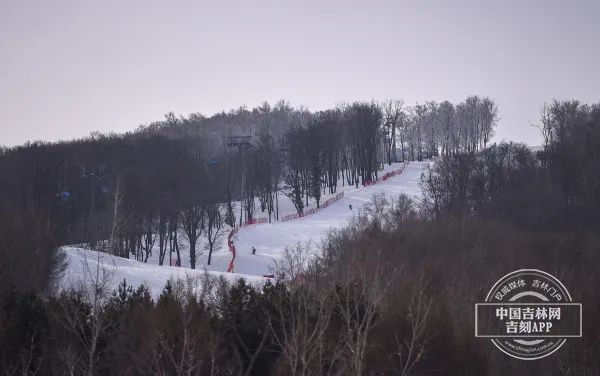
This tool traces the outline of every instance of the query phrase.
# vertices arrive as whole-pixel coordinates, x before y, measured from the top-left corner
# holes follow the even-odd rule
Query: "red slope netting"
[[[260,217],[258,218],[253,218],[250,220],[244,222],[240,227],[246,227],[253,224],[267,223],[268,222],[268,218],[264,217]]]
[[[400,175],[403,171],[405,167],[408,163],[406,161],[401,168],[397,170],[384,174],[382,177],[374,181],[367,181],[362,185],[365,186],[369,186],[377,184],[387,180],[388,179],[394,176]]]
[[[304,211],[301,215],[297,213],[292,214],[281,217],[281,221],[287,221],[295,219],[316,213],[322,209],[327,207],[338,201],[345,196],[343,191],[335,196],[328,199],[321,204],[319,208],[314,208]]]
[[[234,262],[236,255],[236,249],[232,239],[233,235],[241,228],[254,224],[265,223],[269,220],[263,216],[258,218],[254,218],[245,222],[240,226],[232,229],[228,237],[228,244],[229,250],[232,254],[232,258],[227,268],[227,272],[234,272]],[[328,199],[321,204],[319,208],[313,208],[306,211],[301,214],[296,213],[284,216],[281,217],[281,221],[287,221],[304,217],[316,213],[321,210],[330,206],[344,197],[344,191]],[[384,174],[382,177],[374,181],[366,181],[362,186],[371,186],[382,182],[394,176],[400,175],[408,163],[406,161],[400,169]]]
[[[344,197],[344,191],[325,201],[319,208],[315,208],[305,211],[301,214],[296,213],[288,215],[281,217],[281,221],[287,221],[313,214],[324,208],[325,208],[340,200],[340,199]],[[374,181],[366,181],[362,186],[371,186],[382,182],[394,176],[400,175],[403,171],[407,163],[406,161],[400,169],[385,174],[380,178]]]
[[[229,250],[232,254],[232,258],[228,266],[227,272],[233,273],[234,269],[234,262],[236,255],[236,249],[234,244],[232,240],[232,236],[237,232],[238,228],[233,228],[230,232],[228,238],[228,244]]]

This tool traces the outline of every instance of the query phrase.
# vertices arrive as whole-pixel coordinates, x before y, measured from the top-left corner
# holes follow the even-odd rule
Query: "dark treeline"
[[[156,301],[143,286],[135,290],[123,283],[113,295],[94,286],[92,295],[80,289],[45,298],[37,294],[5,292],[0,303],[0,366],[7,374],[168,375],[325,375],[414,375],[421,374],[470,375],[594,375],[598,373],[600,304],[597,287],[600,282],[598,222],[592,211],[598,210],[599,156],[594,147],[600,140],[600,107],[558,101],[551,106],[551,120],[542,124],[555,130],[563,128],[563,137],[550,139],[543,150],[537,153],[519,144],[496,144],[479,151],[471,150],[443,157],[423,174],[424,202],[414,203],[407,197],[375,196],[350,226],[330,234],[314,257],[314,250],[300,247],[286,250],[277,267],[280,282],[255,289],[242,281],[232,285],[208,277],[169,283]],[[527,266],[552,272],[568,287],[576,301],[583,303],[584,337],[570,340],[556,353],[540,362],[524,362],[504,356],[489,341],[473,336],[473,305],[481,301],[500,275]],[[570,107],[569,116],[560,115]]]
[[[289,248],[277,266],[280,283],[253,289],[242,281],[232,285],[208,278],[169,283],[157,301],[142,287],[135,291],[124,284],[113,295],[94,287],[92,295],[80,289],[49,298],[14,291],[3,293],[0,305],[0,366],[11,374],[121,374],[208,375],[227,374],[250,375],[406,375],[429,374],[460,375],[594,375],[598,374],[600,304],[597,287],[600,283],[598,221],[600,182],[600,105],[587,106],[576,102],[556,102],[544,110],[542,129],[549,135],[544,150],[536,153],[519,144],[473,145],[441,158],[423,174],[424,202],[415,204],[409,198],[376,196],[347,228],[330,233],[315,257],[313,249]],[[523,267],[543,269],[557,276],[567,286],[576,301],[583,303],[584,338],[569,339],[559,351],[542,361],[524,362],[504,356],[487,340],[473,337],[473,307],[502,275]]]
[[[578,230],[584,232],[598,232],[600,223],[600,104],[586,105],[577,101],[553,102],[543,108],[540,127],[545,139],[544,148],[534,154],[525,145],[511,144],[495,145],[476,154],[468,153],[442,159],[424,175],[423,188],[426,194],[425,207],[437,216],[451,216],[461,219],[473,212],[484,213],[489,217],[515,224],[534,231]]]
[[[158,264],[181,263],[181,252],[188,252],[194,269],[200,241],[208,243],[209,261],[213,250],[220,246],[226,227],[251,221],[259,214],[270,221],[279,219],[279,200],[288,197],[301,215],[312,202],[318,207],[323,193],[335,193],[339,185],[358,185],[376,179],[382,164],[479,149],[485,146],[493,132],[497,109],[490,99],[473,96],[455,106],[447,102],[405,107],[401,101],[357,102],[326,111],[312,113],[302,108],[295,109],[282,100],[272,107],[268,104],[249,110],[244,107],[209,117],[193,114],[186,118],[168,114],[164,120],[140,127],[134,132],[122,135],[104,135],[96,133],[85,139],[58,143],[33,143],[2,150],[0,157],[0,209],[3,238],[0,251],[4,256],[2,283],[20,285],[18,276],[33,263],[40,263],[40,269],[60,261],[54,250],[59,244],[82,244],[120,256],[145,261],[158,249]],[[33,249],[44,255],[35,261],[30,254]]]

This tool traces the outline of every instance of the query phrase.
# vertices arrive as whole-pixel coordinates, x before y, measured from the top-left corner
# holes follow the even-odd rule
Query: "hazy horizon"
[[[185,116],[196,111],[208,115],[245,105],[251,108],[267,101],[273,104],[281,98],[314,111],[332,107],[338,103],[359,100],[400,98],[409,106],[431,100],[458,103],[471,94],[490,97],[498,103],[500,119],[494,141],[509,140],[541,145],[539,131],[528,124],[538,121],[541,105],[554,99],[578,99],[585,103],[599,102],[600,77],[595,64],[600,56],[597,38],[600,34],[600,2],[591,0],[568,3],[555,1],[495,2],[460,1],[453,3],[438,1],[413,3],[349,1],[286,3],[280,1],[199,3],[166,3],[155,1],[84,3],[74,1],[1,3],[0,14],[0,145],[11,146],[34,140],[53,141],[83,137],[94,131],[119,133],[133,130],[139,125],[162,119],[164,114],[171,111]]]

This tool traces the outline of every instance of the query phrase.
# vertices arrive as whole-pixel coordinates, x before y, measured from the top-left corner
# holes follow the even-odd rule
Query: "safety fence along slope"
[[[281,217],[281,221],[287,221],[295,219],[316,213],[321,210],[329,206],[338,201],[344,197],[344,192],[342,192],[326,200],[321,204],[319,208],[314,208],[307,210],[302,213],[297,213],[286,215]]]
[[[253,218],[244,222],[241,226],[236,226],[232,228],[228,236],[228,246],[229,250],[232,254],[232,258],[228,266],[227,272],[234,272],[234,263],[236,256],[236,249],[232,238],[240,229],[254,224],[267,223],[269,218],[261,217],[258,218]],[[321,210],[330,206],[344,197],[344,191],[326,200],[317,208],[312,208],[301,213],[296,213],[283,216],[280,219],[282,222],[300,218],[319,212]],[[387,173],[383,175],[379,178],[373,181],[366,181],[363,186],[368,187],[383,182],[390,178],[401,174],[408,163],[409,162],[404,162],[401,168]]]
[[[408,163],[408,161],[404,162],[400,169],[395,170],[387,173],[383,175],[379,178],[373,181],[369,180],[364,183],[363,186],[369,186],[377,184],[385,181],[390,178],[401,174]]]

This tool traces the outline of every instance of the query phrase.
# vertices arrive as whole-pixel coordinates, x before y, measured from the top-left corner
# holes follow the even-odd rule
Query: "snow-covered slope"
[[[237,274],[208,271],[204,268],[196,269],[181,267],[161,266],[118,257],[103,253],[75,247],[63,247],[68,259],[68,266],[61,284],[61,288],[78,288],[82,286],[87,289],[97,281],[106,281],[106,285],[112,292],[125,278],[128,285],[136,287],[142,284],[147,285],[154,296],[158,296],[169,279],[180,279],[195,278],[202,280],[207,272],[209,276],[217,277],[222,276],[231,282],[242,277],[254,285],[259,285],[266,282],[266,278],[259,276]],[[97,278],[98,265],[100,265],[99,276]]]
[[[212,275],[225,275],[227,279],[245,278],[254,283],[264,282],[263,274],[271,273],[273,261],[279,259],[286,247],[292,247],[299,243],[304,244],[310,243],[317,244],[330,229],[343,227],[375,194],[383,193],[389,197],[404,193],[417,200],[422,196],[419,181],[425,162],[410,162],[401,174],[369,187],[341,187],[338,191],[344,191],[344,198],[314,214],[301,218],[284,222],[277,221],[270,223],[252,225],[241,229],[234,237],[237,253],[235,264],[235,274],[224,273],[231,258],[231,254],[224,243],[218,250],[213,253],[212,265],[206,266],[207,252],[199,256],[197,270],[181,267],[158,266],[156,260],[151,257],[147,263],[101,254],[100,262],[108,272],[111,286],[116,287],[125,277],[129,284],[136,286],[145,282],[156,296],[160,292],[169,278],[182,278],[187,275],[200,276],[205,268]],[[98,256],[95,252],[72,247],[64,247],[69,259],[69,265],[63,281],[63,286],[71,285],[79,281],[92,278],[88,273],[88,269],[95,272]],[[398,164],[386,167],[385,171],[391,171],[402,167]],[[290,205],[282,204],[283,215],[288,210],[292,210]],[[182,259],[184,266],[189,265],[188,256]],[[252,245],[257,249],[256,256],[250,253]]]
[[[419,180],[423,167],[422,163],[412,163],[407,165],[402,174],[370,187],[351,188],[345,191],[344,196],[341,200],[315,214],[287,222],[277,222],[253,225],[239,231],[234,237],[238,256],[235,263],[235,272],[245,274],[262,275],[270,272],[272,261],[278,258],[286,247],[293,246],[298,243],[317,242],[331,229],[341,227],[351,219],[365,203],[369,202],[375,193],[383,193],[389,196],[396,196],[401,193],[405,193],[417,200],[421,197],[421,191],[419,185]],[[229,252],[220,252],[213,255],[213,264],[210,270],[225,270],[231,257]],[[256,255],[251,255],[250,250],[253,245],[256,249]],[[353,210],[349,209],[351,203]]]

